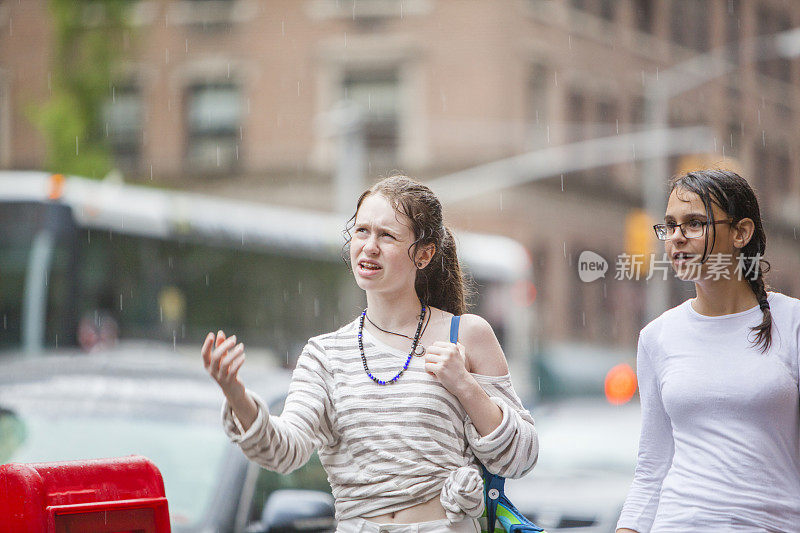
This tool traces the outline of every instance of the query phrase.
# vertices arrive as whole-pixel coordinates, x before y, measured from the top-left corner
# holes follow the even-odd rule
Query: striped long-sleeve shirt
[[[248,390],[260,409],[254,423],[243,434],[230,406],[223,405],[223,420],[225,431],[250,459],[271,470],[286,474],[303,465],[316,449],[327,473],[335,501],[337,520],[375,516],[400,510],[430,500],[438,495],[450,521],[480,516],[483,511],[483,484],[477,460],[492,472],[508,477],[521,477],[533,467],[538,457],[538,440],[532,416],[523,407],[511,384],[510,376],[472,375],[502,411],[502,422],[493,432],[481,438],[458,400],[424,369],[424,358],[413,357],[407,372],[393,385],[377,386],[364,372],[357,341],[357,320],[336,331],[310,339],[298,360],[282,415],[270,415],[264,401]],[[372,372],[378,379],[390,379],[402,367],[408,354],[385,345],[364,330],[364,350]]]

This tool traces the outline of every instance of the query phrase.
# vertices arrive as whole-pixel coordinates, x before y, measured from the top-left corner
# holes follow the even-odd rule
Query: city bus
[[[351,213],[339,214],[215,197],[202,194],[128,184],[115,179],[95,180],[30,171],[3,171],[0,180],[0,352],[35,354],[54,349],[88,349],[105,339],[154,341],[171,344],[175,350],[196,352],[208,331],[222,329],[245,341],[249,354],[263,354],[291,367],[308,337],[338,328],[356,316],[366,303],[343,257],[345,241],[343,230]],[[504,236],[456,232],[459,254],[475,285],[472,311],[486,317],[494,327],[512,366],[527,364],[533,341],[533,281],[530,255],[522,245]]]

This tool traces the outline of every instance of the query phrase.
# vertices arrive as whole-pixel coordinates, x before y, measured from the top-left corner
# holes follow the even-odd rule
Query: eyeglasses
[[[688,239],[700,238],[704,236],[706,231],[706,227],[713,223],[708,221],[693,220],[679,224],[672,223],[662,224],[657,224],[653,226],[657,239],[664,241],[674,236],[677,227],[679,228],[683,236]],[[732,223],[732,219],[713,221],[715,225],[721,223],[728,224]]]

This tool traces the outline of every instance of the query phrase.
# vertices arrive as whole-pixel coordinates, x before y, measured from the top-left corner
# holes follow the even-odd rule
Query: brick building
[[[262,201],[330,209],[339,146],[327,113],[344,97],[362,104],[369,180],[397,168],[426,180],[491,161],[575,141],[639,131],[644,123],[643,78],[716,47],[800,26],[800,6],[787,0],[658,0],[472,0],[131,0],[130,30],[105,112],[106,130],[119,167],[127,179]],[[632,210],[641,206],[641,160],[559,175],[446,205],[449,220],[456,228],[503,233],[519,240],[531,250],[537,285],[540,332],[545,340],[581,340],[631,347],[644,320],[644,281],[614,279],[614,258],[625,251],[625,222]],[[669,109],[670,125],[706,125],[714,130],[715,156],[733,157],[759,191],[767,223],[773,287],[800,296],[800,178],[799,61],[783,59],[760,61],[741,50],[735,71],[672,99]],[[41,168],[46,153],[42,138],[30,124],[24,109],[47,98],[51,35],[45,0],[0,1],[0,167]],[[605,279],[583,284],[577,276],[576,259],[582,250],[594,250],[612,263]],[[673,304],[692,293],[691,285],[672,283]],[[681,162],[673,157],[669,172],[676,172]]]

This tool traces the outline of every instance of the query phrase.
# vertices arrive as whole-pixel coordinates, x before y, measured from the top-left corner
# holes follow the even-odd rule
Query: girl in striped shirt
[[[504,477],[520,477],[533,468],[538,456],[538,440],[533,420],[513,390],[505,357],[489,323],[477,315],[466,314],[465,285],[452,233],[443,223],[441,203],[428,187],[403,175],[382,179],[359,197],[355,213],[348,224],[350,264],[357,284],[366,293],[367,309],[341,329],[310,339],[299,358],[281,416],[271,415],[259,396],[246,388],[237,375],[245,359],[244,346],[233,336],[209,333],[201,349],[205,366],[227,398],[223,410],[225,431],[249,458],[267,469],[287,473],[303,465],[316,449],[327,473],[335,500],[338,532],[425,531],[479,532],[477,519],[483,512],[483,485],[478,462]],[[463,315],[456,343],[449,342],[452,317]]]

